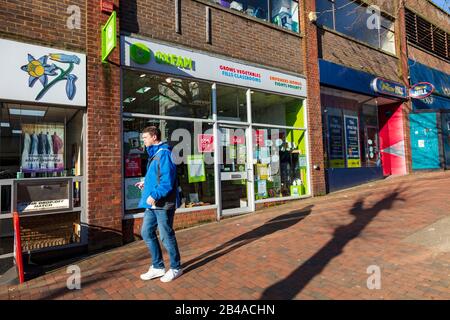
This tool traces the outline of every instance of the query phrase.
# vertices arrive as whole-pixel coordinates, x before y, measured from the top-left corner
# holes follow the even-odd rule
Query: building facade
[[[409,84],[419,98],[412,97],[410,104],[411,112],[409,121],[410,125],[410,139],[412,154],[412,170],[427,170],[446,169],[450,168],[450,48],[450,15],[429,2],[408,0],[405,6],[405,25],[407,41],[407,52],[409,71]]]
[[[416,169],[442,168],[450,162],[449,73],[449,15],[426,1],[272,0],[158,0],[84,1],[33,1],[31,5],[0,0],[0,60],[9,62],[0,81],[1,124],[0,131],[0,226],[2,271],[12,267],[13,241],[12,213],[19,212],[24,251],[32,256],[54,250],[84,249],[97,250],[119,245],[138,239],[144,210],[137,208],[140,191],[133,185],[145,176],[147,156],[139,134],[145,126],[156,125],[161,129],[163,137],[174,149],[183,201],[175,216],[175,228],[182,228],[256,210],[263,207],[323,194],[388,176],[406,174]],[[116,49],[102,62],[101,31],[113,11],[117,13]],[[426,30],[430,30],[430,42],[426,37]]]

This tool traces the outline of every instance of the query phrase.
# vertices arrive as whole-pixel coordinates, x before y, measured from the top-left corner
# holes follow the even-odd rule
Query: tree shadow
[[[268,221],[263,225],[243,234],[242,234],[211,250],[195,258],[190,260],[183,264],[184,272],[185,274],[191,271],[223,256],[241,247],[249,244],[257,240],[274,233],[288,228],[296,224],[311,213],[313,205],[310,205],[300,210],[292,211],[286,214],[278,216]]]
[[[359,236],[368,224],[383,210],[389,210],[393,205],[395,201],[405,201],[399,197],[403,190],[396,188],[390,195],[379,201],[371,207],[367,208],[363,208],[364,200],[361,198],[356,201],[349,213],[356,218],[350,224],[338,227],[334,232],[333,238],[316,253],[288,276],[282,280],[265,289],[259,300],[274,300],[279,299],[288,300],[292,299],[303,290],[314,277],[320,274],[323,270],[333,259],[341,254],[345,246],[352,240]]]

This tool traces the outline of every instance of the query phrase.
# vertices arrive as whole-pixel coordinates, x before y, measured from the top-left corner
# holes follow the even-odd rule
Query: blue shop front
[[[372,180],[381,179],[386,176],[406,174],[406,164],[404,148],[403,111],[403,103],[407,98],[408,93],[405,85],[365,72],[357,70],[320,59],[319,62],[320,72],[323,136],[327,192],[331,192],[365,183]]]
[[[412,96],[412,102],[413,112],[409,115],[412,158],[412,170],[450,168],[450,75],[439,70],[434,69],[410,59],[409,63],[410,83],[412,87],[420,87],[421,91],[418,99]]]

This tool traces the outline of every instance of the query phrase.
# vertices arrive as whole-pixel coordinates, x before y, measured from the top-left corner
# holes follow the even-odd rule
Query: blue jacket
[[[141,199],[139,203],[139,208],[151,208],[152,206],[146,203],[149,196],[156,200],[156,207],[167,209],[178,208],[180,204],[180,196],[178,191],[177,180],[176,166],[173,161],[171,151],[172,153],[172,148],[165,142],[161,142],[160,144],[147,147],[147,151],[149,156],[147,167],[147,172],[144,181],[144,188],[141,195]]]

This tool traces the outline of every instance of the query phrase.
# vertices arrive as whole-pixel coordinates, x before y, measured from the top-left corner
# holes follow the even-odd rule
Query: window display
[[[256,128],[253,134],[253,149],[255,180],[255,189],[256,199],[275,198],[279,197],[298,196],[306,194],[307,186],[307,171],[306,150],[305,131],[301,130],[275,129]]]
[[[214,156],[213,149],[207,146],[212,134],[212,124],[199,122],[138,118],[125,117],[124,121],[125,181],[125,207],[126,213],[134,213],[142,211],[138,206],[141,191],[133,185],[145,178],[148,156],[139,133],[146,127],[152,125],[159,127],[162,133],[162,141],[166,141],[174,148],[173,153],[176,161],[180,161],[177,165],[178,181],[182,194],[182,203],[181,208],[185,208],[210,205],[215,204],[214,187],[214,166],[212,160]],[[199,137],[206,137],[205,145],[201,146],[197,143],[204,141]]]
[[[78,176],[82,174],[82,152],[83,140],[82,135],[84,111],[75,109],[12,104],[8,103],[1,103],[1,122],[7,124],[0,129],[0,179],[31,178],[65,176]]]
[[[200,118],[206,119],[211,117],[211,84],[203,82],[158,75],[130,70],[124,70],[124,76],[123,99],[122,103],[124,112],[150,114],[155,115],[181,117]]]
[[[370,104],[370,97],[350,93],[340,90],[321,87],[322,92],[321,99],[325,105],[323,109],[324,138],[325,162],[328,168],[346,168],[377,167],[381,167],[381,157],[379,148],[378,107],[374,104]]]

